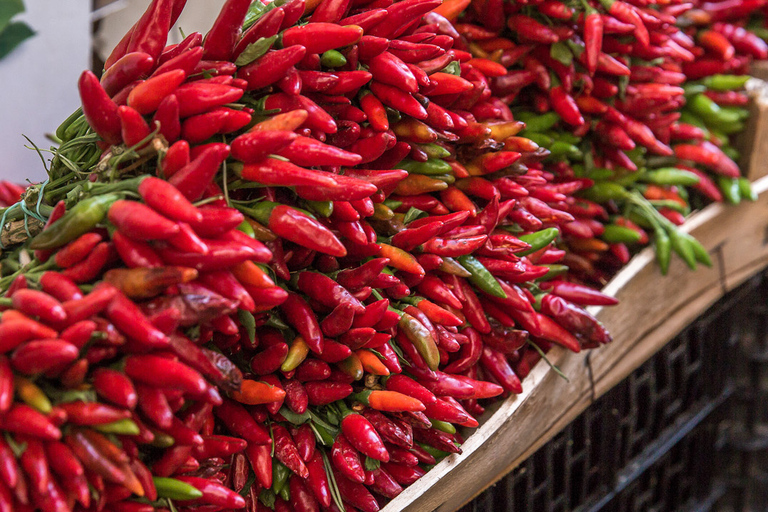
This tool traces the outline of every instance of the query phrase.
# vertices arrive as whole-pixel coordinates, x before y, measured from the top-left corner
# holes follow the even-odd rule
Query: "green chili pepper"
[[[722,176],[718,176],[717,179],[718,186],[727,202],[733,204],[739,204],[741,200],[741,196],[739,184],[739,179]]]
[[[688,240],[676,229],[669,229],[669,236],[672,250],[678,254],[685,262],[692,271],[696,268],[696,257],[694,253],[693,248]]]
[[[34,238],[29,247],[34,250],[43,249],[52,249],[60,247],[82,235],[90,231],[104,219],[112,203],[121,197],[115,194],[107,194],[89,198],[79,202],[68,212],[64,216]]]
[[[456,428],[450,423],[440,420],[430,419],[433,428],[449,434],[456,434]]]
[[[686,170],[675,168],[662,168],[649,171],[640,176],[640,180],[660,185],[672,185],[691,186],[697,184],[700,180],[698,176]]]
[[[559,236],[559,228],[552,228],[548,228],[526,235],[520,235],[518,238],[524,242],[528,243],[531,247],[524,251],[515,253],[520,256],[525,256],[533,253],[548,245]]]
[[[420,162],[412,160],[405,160],[398,165],[398,168],[404,169],[410,173],[429,175],[433,176],[438,175],[447,175],[452,174],[453,170],[447,162],[438,158],[431,158],[424,162]]]
[[[637,242],[641,239],[641,235],[635,230],[627,227],[614,224],[605,225],[604,233],[600,236],[604,241],[611,244],[618,243],[632,244]]]
[[[318,215],[322,217],[327,218],[331,216],[333,212],[333,201],[320,201],[304,200],[303,202],[309,210],[313,211]]]
[[[739,90],[743,88],[750,77],[749,75],[729,75],[717,74],[706,77],[702,80],[702,84],[707,88],[719,91]]]
[[[161,477],[153,477],[154,484],[156,488],[158,496],[174,500],[191,500],[201,498],[203,493],[191,485],[173,478]]]
[[[544,267],[548,267],[549,271],[543,276],[538,279],[544,281],[551,279],[558,276],[566,274],[569,270],[569,266],[558,264],[545,264]]]
[[[671,252],[671,245],[670,238],[662,228],[657,228],[655,235],[655,248],[656,258],[660,267],[662,275],[666,275],[669,267]]]
[[[446,457],[449,453],[438,449],[426,444],[422,443],[416,443],[422,448],[436,459],[439,461],[440,460]]]
[[[246,234],[251,238],[255,238],[256,235],[254,229],[251,225],[251,224],[244,220],[241,224],[237,226],[237,229],[242,232]]]
[[[416,146],[420,149],[425,152],[430,159],[437,159],[446,158],[451,156],[451,152],[445,148],[437,144],[431,143],[427,144],[417,144]]]
[[[749,180],[745,177],[741,177],[737,180],[738,182],[740,197],[746,200],[751,201],[755,201],[759,198],[752,188]]]
[[[549,132],[550,135],[554,138],[559,141],[565,142],[569,144],[575,145],[579,144],[582,140],[581,138],[574,135],[568,132],[556,132],[556,134]]]
[[[586,177],[594,181],[603,181],[611,179],[615,173],[613,170],[605,168],[597,168],[590,170],[586,173]]]
[[[256,322],[253,314],[248,311],[240,309],[238,312],[238,319],[240,324],[245,330],[247,334],[249,342],[253,345],[255,344],[256,330]]]
[[[521,112],[517,114],[517,119],[526,123],[525,132],[544,132],[550,129],[560,121],[560,116],[554,112],[549,112],[539,115],[527,112]]]
[[[402,313],[398,324],[408,339],[414,346],[418,352],[422,357],[430,369],[437,370],[440,360],[440,355],[435,341],[428,330],[414,317],[406,313]]]
[[[521,135],[529,139],[541,147],[548,148],[553,144],[554,140],[553,138],[545,134],[537,132],[532,132],[524,131]]]
[[[275,493],[270,489],[263,489],[259,495],[259,500],[263,505],[267,507],[271,510],[275,510],[274,509],[276,498]]]
[[[153,446],[159,448],[168,448],[174,445],[175,441],[173,437],[167,434],[157,431],[154,434],[154,439],[151,444]]]
[[[648,203],[653,206],[657,209],[664,208],[668,208],[683,214],[686,215],[689,213],[689,208],[677,201],[671,200],[666,200],[663,199],[659,200],[649,200]]]
[[[321,64],[326,67],[335,68],[341,67],[347,64],[347,60],[343,54],[336,50],[328,50],[322,54],[321,59]]]
[[[491,295],[501,298],[507,298],[507,296],[494,276],[472,255],[464,255],[457,258],[464,268],[470,272],[469,281],[483,291]]]
[[[444,181],[445,183],[452,184],[455,182],[455,178],[453,175],[447,174],[442,174],[438,175],[434,175],[430,177],[437,180]]]
[[[621,200],[626,199],[629,194],[623,186],[615,183],[604,181],[606,182],[597,182],[590,188],[584,191],[584,197],[595,202],[604,203],[613,200]]]
[[[557,140],[552,143],[548,148],[553,156],[565,156],[573,158],[578,158],[582,156],[582,153],[578,147],[574,145],[561,140]]]
[[[277,460],[273,460],[273,480],[272,491],[276,494],[280,494],[284,487],[287,487],[288,482],[291,472],[287,467]]]
[[[699,94],[703,94],[708,89],[705,85],[693,83],[688,83],[683,86],[685,95],[690,96]]]
[[[697,94],[690,98],[685,106],[704,120],[707,125],[711,125],[716,128],[722,125],[727,125],[730,123],[739,123],[740,117],[734,112],[723,109],[716,103],[704,94]]]
[[[137,424],[133,420],[126,418],[110,423],[92,426],[94,429],[104,433],[108,433],[122,435],[139,435],[140,430]]]
[[[697,240],[694,237],[687,233],[680,232],[680,234],[688,243],[693,251],[696,261],[706,266],[710,267],[712,266],[712,262],[709,254],[705,247]]]

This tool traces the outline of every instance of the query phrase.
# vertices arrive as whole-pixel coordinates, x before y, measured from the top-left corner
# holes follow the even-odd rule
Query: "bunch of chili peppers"
[[[521,381],[554,343],[575,351],[609,342],[611,336],[582,306],[615,304],[615,300],[579,282],[601,282],[609,273],[597,264],[628,260],[630,243],[647,243],[647,225],[669,235],[703,261],[698,243],[673,229],[676,220],[663,212],[674,200],[652,194],[678,193],[651,160],[626,146],[634,141],[663,158],[672,157],[671,132],[687,89],[633,72],[628,59],[682,59],[682,33],[669,22],[672,14],[613,1],[599,17],[629,49],[595,45],[596,4],[577,8],[550,1],[533,5],[429,0],[294,0],[270,3],[228,0],[207,34],[192,33],[177,45],[166,46],[167,33],[184,7],[184,0],[154,0],[107,60],[102,78],[85,71],[78,84],[83,106],[59,127],[47,182],[15,196],[3,219],[17,221],[34,213],[48,220],[43,232],[4,252],[0,328],[27,332],[3,350],[0,384],[0,425],[8,445],[0,466],[17,484],[0,488],[0,510],[218,511],[223,510],[376,510],[446,455],[461,452],[459,427],[474,427],[487,402],[522,391]],[[672,98],[637,115],[638,104],[666,95]],[[647,42],[661,38],[666,54],[652,57]],[[518,105],[526,95],[537,105],[531,114]],[[642,168],[642,188],[634,183],[631,164]],[[515,42],[499,34],[507,27],[514,31]],[[704,79],[705,97],[718,87]],[[540,16],[559,22],[539,28]],[[642,43],[625,43],[624,33]]]
[[[511,2],[472,2],[455,24],[474,56],[488,58],[507,67],[510,72],[493,80],[492,89],[510,105],[516,118],[528,123],[523,134],[553,153],[548,159],[568,172],[595,180],[595,185],[581,194],[580,206],[587,207],[567,229],[565,241],[572,250],[567,259],[570,268],[585,281],[602,284],[629,259],[632,245],[649,243],[648,233],[653,234],[661,269],[665,273],[673,250],[692,268],[709,260],[701,246],[675,229],[689,212],[705,200],[720,200],[724,192],[733,198],[752,198],[748,181],[740,176],[730,138],[742,130],[749,98],[742,92],[751,59],[766,59],[766,43],[742,26],[765,2],[718,2],[697,4],[673,2]],[[458,12],[463,2],[453,2]]]

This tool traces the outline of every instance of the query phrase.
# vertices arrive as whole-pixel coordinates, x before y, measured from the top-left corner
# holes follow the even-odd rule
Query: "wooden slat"
[[[751,99],[749,106],[750,114],[743,132],[736,137],[735,146],[741,154],[739,164],[740,168],[744,170],[744,174],[750,181],[754,181],[768,174],[768,84],[763,80],[768,79],[768,63],[760,62],[760,66],[753,70],[757,74],[761,75],[762,80],[751,80],[748,84],[750,91]],[[756,69],[760,70],[758,74]]]
[[[614,336],[614,343],[590,352],[574,354],[555,347],[547,356],[569,377],[570,383],[563,382],[542,360],[525,380],[523,394],[504,400],[463,446],[463,454],[449,456],[385,507],[384,512],[454,511],[526,459],[583,411],[592,401],[616,385],[727,292],[768,265],[768,176],[752,184],[759,195],[758,201],[735,206],[712,205],[691,216],[682,229],[694,235],[712,254],[714,266],[691,272],[678,258],[674,257],[667,276],[661,276],[650,248],[641,252],[603,290],[622,300],[618,306],[593,310]]]

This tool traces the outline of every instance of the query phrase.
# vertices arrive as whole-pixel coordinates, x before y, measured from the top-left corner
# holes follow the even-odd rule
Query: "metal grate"
[[[768,272],[754,277],[722,299],[616,387],[595,402],[561,432],[503,480],[464,507],[460,512],[550,512],[729,511],[768,510]]]

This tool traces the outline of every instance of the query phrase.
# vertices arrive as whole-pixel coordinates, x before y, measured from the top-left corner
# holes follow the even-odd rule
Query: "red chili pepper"
[[[181,192],[184,197],[191,201],[198,200],[203,194],[217,172],[221,164],[229,154],[229,145],[218,143],[208,145],[195,159],[175,173],[168,181]]]
[[[67,319],[66,312],[59,301],[46,293],[39,291],[28,289],[19,289],[13,293],[11,298],[13,308],[27,315],[35,316],[46,322],[62,322]]]
[[[730,177],[740,177],[740,172],[738,166],[715,145],[707,141],[701,141],[697,145],[689,144],[679,144],[674,147],[675,156],[682,160],[689,160],[704,166],[716,173]]]
[[[131,238],[139,240],[164,240],[179,232],[178,224],[164,217],[145,205],[134,201],[118,200],[109,208],[108,218],[122,233]]]
[[[162,348],[169,345],[169,339],[161,332],[152,326],[149,321],[137,305],[120,292],[118,292],[107,307],[106,314],[110,321],[119,329],[127,335],[133,340],[146,347],[157,348]]]
[[[331,492],[324,466],[322,457],[319,450],[316,449],[311,459],[306,464],[309,475],[305,482],[306,485],[318,501],[322,507],[329,507],[331,502]]]
[[[259,162],[246,164],[241,171],[241,175],[245,180],[256,181],[263,185],[282,186],[320,187],[333,189],[338,188],[338,184],[331,174],[304,168],[275,158],[266,158]]]
[[[203,496],[195,500],[196,502],[231,509],[239,509],[245,507],[245,499],[237,493],[220,483],[208,478],[195,477],[189,476],[175,476],[176,479],[188,484],[202,492]],[[176,500],[180,502],[186,500]]]
[[[393,39],[402,34],[417,20],[441,4],[436,0],[423,1],[411,0],[406,0],[402,2],[397,2],[387,7],[387,17],[371,29],[367,34],[379,37],[385,37]]]
[[[427,119],[428,115],[423,106],[410,94],[393,86],[374,81],[370,85],[371,90],[382,103],[394,109],[409,115],[416,119]]]
[[[355,482],[361,483],[365,480],[364,469],[360,460],[358,453],[355,449],[343,434],[339,434],[336,438],[331,449],[331,460],[335,469],[341,473],[345,478]]]
[[[275,154],[292,143],[298,136],[296,133],[283,130],[273,130],[271,131],[252,131],[239,136],[232,141],[231,146],[232,157],[247,164],[252,164],[263,160],[270,154]]]
[[[124,55],[105,71],[101,78],[101,84],[107,94],[113,96],[127,85],[136,80],[141,78],[150,71],[154,67],[155,61],[151,55],[143,52],[132,52]]]
[[[299,45],[292,45],[283,49],[271,51],[261,57],[253,62],[241,68],[238,72],[238,78],[242,78],[248,81],[248,85],[246,90],[254,90],[263,88],[273,84],[285,76],[288,70],[297,64],[303,59],[307,52],[306,47]]]
[[[274,437],[275,447],[275,457],[293,472],[297,475],[304,479],[310,475],[303,461],[299,455],[298,450],[288,431],[284,426],[277,424],[272,424],[272,433]]]
[[[350,45],[359,41],[363,34],[363,30],[360,27],[352,25],[348,26],[343,26],[333,23],[311,23],[306,25],[296,26],[289,28],[282,33],[282,43],[285,48],[296,45],[300,45],[305,47],[308,54],[319,54],[329,50]]]
[[[343,399],[350,395],[353,391],[352,387],[348,384],[340,382],[314,381],[316,382],[307,382],[304,386],[309,400],[309,404],[317,406],[322,405],[326,405],[332,402]]]
[[[106,242],[100,242],[84,260],[73,266],[63,271],[62,274],[66,277],[77,283],[85,283],[93,280],[114,257],[114,249],[113,244]]]
[[[115,404],[132,410],[137,404],[138,398],[132,382],[123,374],[114,370],[102,368],[95,372],[93,378],[94,388],[99,395],[109,401]]]
[[[210,31],[206,34],[203,46],[205,52],[204,57],[211,60],[228,60],[232,57],[233,51],[241,35],[241,28],[251,2],[247,0],[228,0],[223,6]]]
[[[159,75],[153,76],[132,89],[127,98],[127,104],[142,114],[148,114],[157,110],[163,101],[179,87],[186,77],[186,73],[181,69],[175,69]]]
[[[122,141],[120,119],[118,115],[118,106],[111,99],[99,82],[98,78],[91,71],[85,71],[81,74],[78,84],[84,115],[89,124],[97,134],[109,144],[118,144]]]
[[[216,408],[214,413],[232,433],[243,438],[251,444],[260,445],[268,445],[272,442],[268,432],[261,425],[257,423],[244,407],[236,402],[225,398],[222,405]]]

